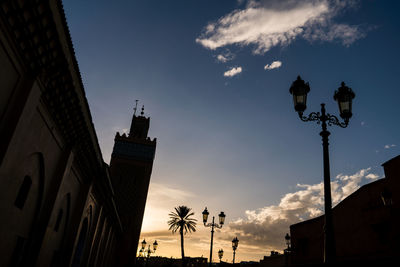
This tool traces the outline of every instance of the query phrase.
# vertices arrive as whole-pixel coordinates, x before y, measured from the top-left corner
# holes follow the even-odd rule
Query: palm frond
[[[198,221],[190,216],[194,216],[194,212],[192,212],[192,209],[187,207],[188,206],[179,206],[174,208],[174,211],[170,212],[169,215],[170,219],[168,222],[169,228],[174,234],[177,230],[182,231],[186,234],[188,232],[195,232],[196,230],[196,223]]]

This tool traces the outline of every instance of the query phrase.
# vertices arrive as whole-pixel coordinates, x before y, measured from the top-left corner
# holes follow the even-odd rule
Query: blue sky
[[[219,246],[230,252],[230,240],[237,234],[239,239],[238,259],[259,259],[271,249],[282,249],[289,224],[321,214],[320,198],[310,203],[307,197],[320,196],[319,184],[322,180],[322,150],[319,124],[301,122],[294,111],[289,87],[299,74],[311,85],[306,113],[319,110],[320,103],[325,102],[329,113],[338,115],[338,108],[333,99],[334,90],[344,81],[356,94],[353,104],[353,117],[348,128],[330,127],[331,179],[337,183],[337,201],[366,183],[384,175],[380,164],[399,154],[400,125],[398,121],[400,92],[398,88],[400,48],[399,20],[396,16],[400,5],[397,1],[328,1],[322,0],[286,1],[211,1],[148,1],[63,1],[69,27],[92,115],[105,161],[109,162],[115,132],[129,129],[135,99],[145,106],[145,115],[151,117],[150,136],[159,139],[142,232],[143,237],[160,240],[159,255],[180,257],[178,237],[166,232],[167,213],[175,206],[184,204],[193,208],[198,219],[205,206],[216,216],[222,209],[227,215],[228,224],[216,237],[215,256]],[[187,237],[186,253],[191,256],[208,255],[209,230],[199,225],[199,231]],[[286,213],[297,208],[296,213]]]

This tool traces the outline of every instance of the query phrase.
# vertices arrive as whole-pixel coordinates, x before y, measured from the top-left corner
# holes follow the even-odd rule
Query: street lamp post
[[[235,262],[235,258],[236,250],[238,246],[239,241],[237,237],[236,237],[232,240],[233,256],[233,265]]]
[[[287,232],[285,236],[285,238],[284,236],[286,243],[287,247],[284,251],[285,259],[285,266],[288,266],[289,264],[289,254],[291,251],[291,246],[290,248],[291,243],[290,240],[291,238],[289,234]]]
[[[149,243],[147,250],[146,247],[147,243],[144,238],[144,240],[141,243],[141,248],[139,252],[139,257],[147,258],[146,261],[146,266],[151,254],[156,252],[156,250],[158,246],[158,244],[156,240],[155,241],[153,244],[153,249],[152,251]]]
[[[310,91],[310,85],[302,80],[299,75],[290,88],[290,93],[293,95],[294,107],[300,118],[303,122],[315,121],[322,126],[322,130],[320,134],[322,138],[323,147],[324,179],[324,204],[325,214],[324,237],[324,263],[329,264],[335,261],[335,246],[332,217],[332,206],[330,182],[329,151],[328,147],[329,145],[328,138],[331,132],[327,131],[327,126],[335,125],[345,129],[348,126],[349,120],[352,116],[352,100],[355,96],[354,92],[342,82],[340,87],[335,91],[334,98],[338,103],[340,113],[340,117],[345,121],[341,123],[336,116],[326,113],[325,104],[321,103],[321,112],[311,112],[308,116],[303,116],[306,106],[307,93]]]
[[[210,253],[210,257],[209,266],[213,265],[212,264],[212,259],[213,241],[214,227],[219,229],[222,228],[223,225],[225,220],[226,215],[221,211],[219,215],[219,224],[217,223],[215,223],[215,218],[213,215],[212,223],[207,223],[209,213],[206,206],[204,211],[202,212],[203,218],[203,222],[205,227],[211,227],[211,240]]]
[[[287,233],[286,232],[285,239],[287,247],[287,251],[290,251],[290,240],[291,238],[289,234]]]
[[[220,260],[220,264],[221,264],[224,251],[222,250],[224,249],[220,249],[218,252],[218,256]]]

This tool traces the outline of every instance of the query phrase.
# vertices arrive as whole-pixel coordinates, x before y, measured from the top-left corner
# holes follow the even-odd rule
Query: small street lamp
[[[232,240],[233,256],[233,265],[235,262],[235,258],[236,250],[238,246],[239,241],[237,237],[236,237]]]
[[[286,243],[287,247],[284,251],[285,259],[285,266],[288,266],[289,264],[289,254],[291,251],[291,246],[290,248],[291,242],[291,238],[289,234],[287,232],[285,236],[285,238],[284,236]]]
[[[290,251],[290,240],[291,238],[289,234],[287,233],[286,232],[285,239],[287,247],[287,251]]]
[[[220,249],[218,252],[218,256],[220,260],[220,264],[222,261],[223,253],[224,253],[223,249]]]
[[[293,95],[294,107],[300,118],[303,122],[315,121],[322,126],[322,130],[320,134],[322,138],[323,146],[324,178],[324,204],[325,214],[324,237],[324,263],[328,264],[335,261],[335,246],[332,217],[332,204],[330,183],[331,181],[330,177],[328,139],[330,133],[327,129],[327,125],[331,126],[334,125],[344,128],[348,127],[349,120],[352,116],[352,100],[355,96],[354,92],[342,82],[340,87],[335,91],[334,100],[337,101],[339,107],[340,117],[345,121],[341,123],[337,117],[326,112],[324,103],[321,104],[321,112],[311,112],[308,116],[303,116],[306,106],[307,94],[310,90],[309,83],[305,83],[299,75],[292,84],[289,91]]]
[[[211,240],[210,253],[210,257],[209,266],[212,266],[212,259],[213,241],[214,227],[219,229],[222,228],[223,224],[224,224],[226,215],[221,211],[219,215],[219,224],[217,223],[215,223],[215,218],[213,215],[212,223],[207,223],[209,213],[206,206],[204,211],[202,212],[203,218],[203,222],[205,227],[211,227]]]
[[[139,252],[139,257],[143,258],[147,258],[146,261],[146,266],[151,254],[156,252],[158,245],[157,241],[155,240],[153,244],[153,250],[151,250],[151,246],[149,243],[147,250],[146,247],[147,243],[144,238],[144,240],[141,243],[141,248]]]

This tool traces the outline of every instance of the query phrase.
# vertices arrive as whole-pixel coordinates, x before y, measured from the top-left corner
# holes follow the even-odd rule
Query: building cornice
[[[9,30],[8,35],[12,38],[11,42],[15,44],[16,52],[25,68],[43,85],[42,92],[42,98],[65,140],[68,146],[73,148],[77,155],[76,159],[83,168],[88,176],[92,176],[102,170],[103,159],[94,127],[73,47],[62,4],[60,0],[16,1],[9,0],[1,2],[0,17]]]

